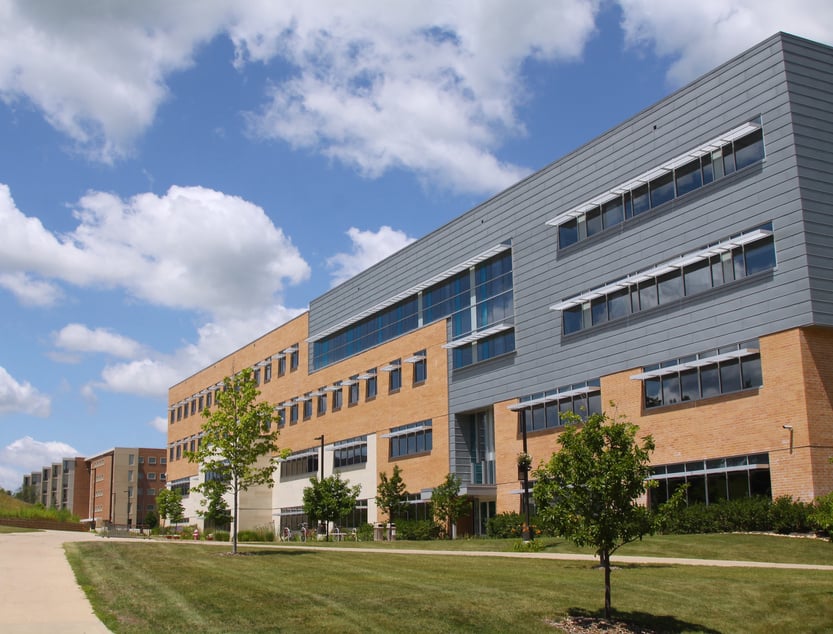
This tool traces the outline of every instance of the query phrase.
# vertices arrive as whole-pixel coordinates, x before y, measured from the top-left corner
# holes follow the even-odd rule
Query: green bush
[[[214,541],[226,542],[230,542],[230,531],[219,530],[212,533]]]
[[[787,534],[795,532],[808,532],[810,528],[809,515],[813,506],[799,501],[795,501],[789,496],[782,496],[775,499],[770,510],[770,516],[771,528],[777,532],[783,534]]]
[[[374,541],[374,528],[373,524],[369,523],[364,524],[359,526],[357,530],[357,537],[359,541]]]
[[[486,530],[489,537],[496,538],[518,538],[521,536],[524,519],[519,513],[513,512],[504,512],[490,518],[487,522]]]
[[[396,540],[406,540],[421,541],[437,539],[440,533],[440,527],[430,520],[400,520],[395,523],[396,529]]]
[[[811,526],[816,530],[825,532],[829,535],[833,536],[833,493],[831,493],[816,499],[808,518]]]
[[[267,526],[260,526],[253,529],[238,531],[238,541],[253,542],[273,542],[275,539],[275,534],[271,527]]]

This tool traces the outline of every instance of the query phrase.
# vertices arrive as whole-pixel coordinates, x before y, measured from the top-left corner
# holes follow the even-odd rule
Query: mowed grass
[[[102,541],[66,544],[69,560],[100,618],[113,632],[404,632],[553,632],[552,623],[571,613],[600,615],[603,602],[603,573],[588,562],[398,553],[390,549],[377,552],[343,552],[328,548],[297,550],[285,548],[253,549],[235,558],[223,546],[180,543]],[[613,605],[618,617],[664,632],[828,632],[833,619],[833,575],[828,571],[695,567],[668,565],[619,565],[613,573]]]

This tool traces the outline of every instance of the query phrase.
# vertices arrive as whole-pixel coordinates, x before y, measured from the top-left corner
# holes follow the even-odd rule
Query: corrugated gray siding
[[[831,81],[818,67],[832,54],[828,48],[778,34],[594,140],[311,303],[310,326],[311,334],[341,321],[504,240],[512,239],[517,352],[513,355],[451,373],[450,412],[468,411],[507,399],[811,323],[833,319],[831,297],[830,152],[823,147],[831,135],[830,91],[821,96],[819,84]],[[562,339],[560,314],[548,308],[557,301],[767,222],[773,222],[778,264],[774,272]],[[764,162],[701,189],[616,228],[559,252],[556,229],[545,225],[546,220],[759,115],[763,124],[766,155]],[[792,119],[806,140],[800,157],[806,210],[802,210]],[[783,44],[787,47],[790,69],[801,67],[800,59],[816,59],[787,89]],[[805,211],[807,226],[818,234],[809,242],[813,267],[811,297],[804,232]],[[823,117],[826,135],[819,144],[814,125]],[[797,117],[790,102],[808,110]]]
[[[798,162],[800,188],[803,207],[814,324],[833,325],[833,152],[833,50],[813,45],[802,40],[789,39],[785,42],[786,64]]]

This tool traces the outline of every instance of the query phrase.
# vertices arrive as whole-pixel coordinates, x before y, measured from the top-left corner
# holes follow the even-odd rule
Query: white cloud
[[[92,330],[81,324],[69,324],[53,335],[55,345],[67,351],[103,353],[122,358],[134,358],[141,350],[142,345],[131,339],[102,328]]]
[[[0,366],[0,416],[12,413],[21,413],[41,417],[48,417],[51,410],[51,401],[49,397],[41,393],[28,382],[20,383],[6,371],[6,369]]]
[[[677,85],[687,82],[780,30],[823,42],[833,43],[833,5],[827,0],[793,0],[787,3],[780,0],[703,0],[693,3],[662,0],[619,0],[623,13],[623,26],[628,44],[652,48],[659,56],[667,56],[675,60],[669,70],[669,80]]]
[[[339,253],[327,259],[327,265],[335,270],[332,276],[331,285],[335,286],[345,281],[414,241],[403,232],[395,230],[388,226],[382,226],[377,232],[365,231],[352,227],[346,232],[353,244],[353,249],[351,253]]]
[[[15,205],[7,186],[0,183],[0,221],[5,233],[4,248],[0,253],[0,275],[30,276],[87,287],[119,288],[152,304],[174,308],[200,310],[213,315],[239,315],[273,305],[285,279],[296,284],[309,276],[309,267],[292,243],[259,207],[240,198],[201,187],[173,187],[163,196],[147,193],[124,200],[112,194],[92,192],[81,199],[74,214],[79,225],[67,235],[57,236],[46,229],[37,218],[26,217]]]
[[[577,58],[592,33],[599,2],[588,0],[552,3],[531,0],[515,2],[409,2],[315,3],[301,2],[258,5],[234,23],[229,32],[237,47],[238,63],[283,57],[295,66],[295,76],[273,84],[266,107],[249,121],[257,134],[282,139],[297,147],[313,148],[356,168],[371,178],[391,169],[405,169],[444,186],[463,191],[491,194],[515,182],[530,170],[499,161],[493,153],[504,135],[525,132],[516,115],[525,95],[521,69],[525,59],[570,60]]]
[[[53,306],[62,298],[63,294],[59,287],[47,281],[35,279],[23,272],[0,274],[0,288],[4,288],[12,293],[23,306],[46,307]]]
[[[35,440],[28,435],[12,442],[0,451],[0,487],[15,491],[21,487],[23,475],[40,469],[45,465],[57,462],[66,457],[78,457],[78,451],[68,444],[60,441],[48,441],[44,442]]]
[[[168,423],[166,419],[162,417],[155,417],[154,419],[148,422],[148,425],[160,433],[167,434],[167,429]]]

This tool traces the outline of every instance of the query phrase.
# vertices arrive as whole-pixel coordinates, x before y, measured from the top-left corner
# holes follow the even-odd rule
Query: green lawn
[[[404,554],[393,552],[340,552],[326,547],[307,552],[282,548],[249,550],[247,556],[229,557],[227,546],[152,542],[101,542],[70,543],[66,546],[71,564],[101,619],[115,632],[301,632],[522,632],[553,631],[547,620],[559,620],[569,613],[599,614],[603,603],[603,574],[589,563],[525,559]],[[826,632],[833,621],[833,576],[830,572],[624,564],[613,572],[613,605],[619,616],[665,632]],[[795,541],[811,550],[829,543],[773,538],[748,547],[751,557],[770,559],[772,544],[787,546]],[[715,550],[702,536],[674,537],[666,544],[656,542],[664,550]],[[471,542],[460,541],[455,546],[470,547]],[[803,560],[815,557],[812,553],[797,556]]]

